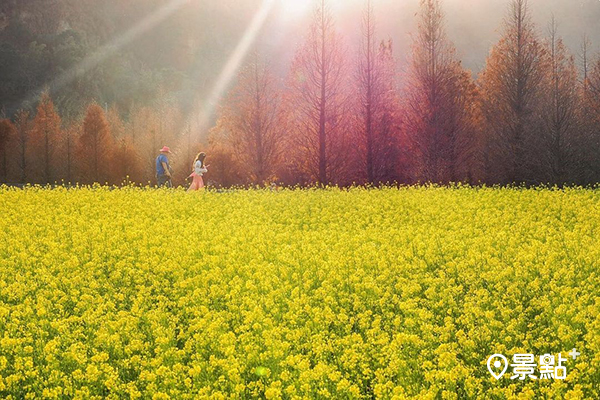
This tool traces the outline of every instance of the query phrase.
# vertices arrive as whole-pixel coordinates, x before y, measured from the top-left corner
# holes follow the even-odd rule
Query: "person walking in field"
[[[160,154],[156,160],[156,173],[157,183],[159,188],[164,187],[172,188],[172,172],[171,168],[169,164],[168,155],[171,154],[169,147],[165,146],[160,150]]]
[[[193,172],[189,177],[194,178],[188,190],[189,191],[196,191],[204,189],[205,185],[204,186],[203,175],[204,173],[208,172],[207,165],[205,165],[206,154],[202,152],[197,155],[193,167]]]

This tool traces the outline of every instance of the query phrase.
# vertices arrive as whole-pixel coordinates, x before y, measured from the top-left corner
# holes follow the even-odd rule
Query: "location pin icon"
[[[498,380],[503,376],[506,371],[508,367],[508,362],[506,358],[501,354],[495,354],[491,356],[490,356],[487,361],[487,366],[492,376]],[[499,374],[494,372],[492,368],[492,360],[493,360],[496,359],[493,363],[493,366],[497,369],[501,368],[502,367],[502,363],[500,360],[504,361],[504,366],[502,370]]]

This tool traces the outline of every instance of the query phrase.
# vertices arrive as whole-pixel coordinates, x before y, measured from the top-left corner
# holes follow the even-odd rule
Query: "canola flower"
[[[23,190],[0,188],[0,398],[153,399],[329,398],[333,399],[600,398],[600,191],[581,189],[550,190],[451,188],[249,191],[190,193],[177,190],[79,188],[48,190],[34,187]],[[486,358],[494,353],[563,353],[575,347],[582,353],[576,361],[568,361],[567,380],[493,380],[486,368]]]

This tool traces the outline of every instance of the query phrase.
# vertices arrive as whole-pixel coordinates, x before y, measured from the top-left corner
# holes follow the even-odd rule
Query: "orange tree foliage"
[[[124,137],[119,140],[115,147],[113,155],[111,159],[112,171],[111,171],[113,178],[115,184],[135,182],[141,182],[143,177],[141,160],[135,149],[131,137]]]
[[[30,141],[28,145],[29,155],[29,175],[32,182],[39,183],[52,183],[57,179],[56,172],[58,168],[58,164],[62,162],[57,153],[57,144],[61,135],[61,120],[48,93],[47,92],[42,95],[33,124],[33,128],[30,137]]]
[[[98,182],[103,183],[110,180],[111,158],[114,148],[114,143],[106,116],[104,110],[97,104],[93,103],[87,109],[83,123],[81,136],[79,137],[78,162],[81,182],[88,183]]]
[[[513,0],[505,22],[503,35],[501,39],[492,49],[485,68],[479,78],[483,97],[483,111],[485,118],[486,141],[485,158],[488,181],[498,181],[502,183],[521,183],[532,182],[534,178],[532,174],[538,163],[539,150],[542,125],[541,116],[543,112],[543,85],[548,64],[547,52],[537,34],[526,0]]]
[[[280,115],[280,95],[275,78],[267,65],[258,61],[259,56],[255,55],[253,60],[241,70],[236,87],[232,91],[222,111],[216,127],[212,132],[212,136],[217,136],[222,145],[230,147],[232,156],[236,159],[237,163],[244,166],[240,171],[240,177],[245,182],[261,185],[276,178],[278,168],[281,162],[282,136],[283,132]]]

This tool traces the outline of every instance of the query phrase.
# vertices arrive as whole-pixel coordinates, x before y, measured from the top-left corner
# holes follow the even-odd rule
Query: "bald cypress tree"
[[[396,166],[398,162],[398,135],[399,103],[395,85],[395,61],[391,40],[386,42],[378,42],[376,35],[376,23],[373,4],[372,0],[367,0],[363,14],[362,29],[362,37],[357,65],[356,80],[357,84],[355,100],[356,110],[353,123],[354,140],[356,144],[356,158],[359,162],[356,173],[358,181],[372,184],[399,181]]]
[[[46,92],[42,94],[33,123],[33,127],[28,148],[30,155],[30,165],[33,182],[38,183],[52,183],[56,176],[57,164],[58,162],[56,149],[58,140],[61,135],[61,120],[48,93]]]
[[[250,62],[239,72],[237,84],[231,93],[222,109],[216,131],[220,131],[221,139],[224,143],[232,148],[233,153],[240,165],[246,166],[244,174],[247,181],[256,184],[262,184],[273,178],[281,157],[282,128],[279,120],[281,97],[277,82],[268,64],[259,60],[258,54],[255,53]]]
[[[472,84],[468,72],[464,70],[456,56],[454,47],[445,34],[444,17],[439,0],[421,0],[418,31],[413,46],[412,60],[409,71],[407,92],[408,96],[405,126],[415,154],[415,179],[423,181],[438,182],[445,182],[461,180],[458,172],[467,152],[469,137],[469,113],[463,101],[471,100]]]
[[[15,164],[17,168],[19,182],[26,183],[28,176],[28,158],[29,154],[28,149],[27,150],[32,128],[32,122],[29,117],[30,117],[29,111],[20,110],[15,117],[15,126],[16,132],[14,144],[15,152],[13,155],[15,159]]]
[[[345,179],[350,149],[346,127],[348,106],[348,71],[346,65],[345,53],[341,38],[335,28],[333,17],[326,0],[321,0],[314,14],[307,38],[296,54],[292,63],[286,96],[286,115],[288,123],[287,148],[291,159],[290,164],[300,174],[304,174],[311,180],[323,185],[333,182],[339,183]]]
[[[558,33],[557,25],[553,17],[549,30],[549,38],[548,42],[550,67],[546,83],[547,93],[545,97],[548,103],[543,107],[544,115],[544,140],[542,164],[539,173],[551,183],[557,184],[572,183],[578,180],[576,166],[581,155],[576,144],[576,134],[581,128],[577,116],[577,110],[580,105],[578,89],[578,76],[574,58],[570,55]]]
[[[588,129],[582,141],[585,145],[586,150],[585,164],[587,172],[587,177],[586,181],[589,183],[595,183],[600,182],[600,85],[600,58],[597,58],[591,67],[588,75],[586,95],[584,99],[585,103],[585,109],[586,113],[583,117],[587,123]]]
[[[486,143],[485,148],[486,169],[489,183],[536,183],[535,172],[540,162],[536,149],[540,144],[542,124],[541,120],[547,63],[547,55],[541,42],[531,19],[527,0],[512,0],[508,13],[504,21],[502,38],[492,49],[480,78],[480,83],[483,99],[483,111],[485,118]]]
[[[85,183],[104,183],[108,181],[110,177],[111,157],[113,149],[113,142],[108,122],[103,108],[94,103],[87,107],[86,114],[82,126],[82,132],[79,138],[79,152],[78,152],[81,177],[81,181]]]

